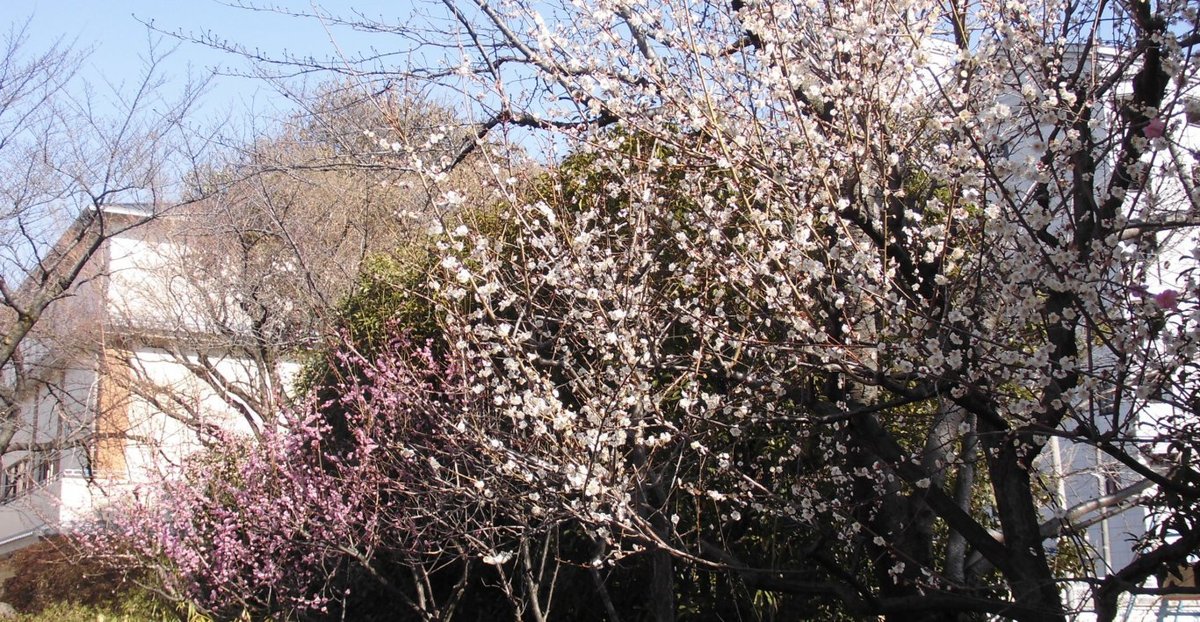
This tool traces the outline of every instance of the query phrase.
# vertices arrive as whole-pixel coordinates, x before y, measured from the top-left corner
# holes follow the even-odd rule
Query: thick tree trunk
[[[648,591],[649,609],[655,622],[674,622],[675,611],[673,561],[669,553],[665,551],[657,551],[652,554],[652,572],[650,588]]]
[[[1015,604],[1039,612],[1033,615],[1023,615],[1021,619],[1033,622],[1065,621],[1066,617],[1059,591],[1048,562],[1040,529],[1038,512],[1032,495],[1033,487],[1029,473],[1010,436],[981,420],[981,437],[985,439],[985,452],[1006,550],[1010,551],[1009,570],[1004,573]]]

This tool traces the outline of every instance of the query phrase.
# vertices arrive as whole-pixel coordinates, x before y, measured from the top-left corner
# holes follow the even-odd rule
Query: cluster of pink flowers
[[[438,363],[428,347],[417,347],[399,337],[373,362],[353,353],[342,353],[340,367],[355,370],[327,389],[335,398],[322,403],[313,398],[288,412],[291,423],[286,430],[268,431],[259,443],[231,437],[221,450],[194,456],[180,476],[111,510],[103,523],[86,535],[106,549],[132,552],[145,564],[166,569],[167,589],[209,611],[228,616],[249,612],[323,611],[337,606],[348,592],[347,573],[366,571],[384,551],[393,561],[423,546],[413,528],[412,514],[404,510],[413,483],[399,449],[433,428],[423,425],[448,405],[447,394],[439,389],[455,373]]]

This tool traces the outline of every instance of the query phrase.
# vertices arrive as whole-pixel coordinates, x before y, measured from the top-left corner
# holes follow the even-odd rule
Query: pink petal
[[[1161,119],[1156,117],[1151,119],[1143,129],[1144,136],[1151,139],[1160,137],[1164,135],[1166,127],[1166,123]]]
[[[1164,290],[1164,291],[1154,296],[1153,301],[1159,307],[1168,310],[1175,310],[1178,306],[1179,296],[1179,292],[1174,290]]]

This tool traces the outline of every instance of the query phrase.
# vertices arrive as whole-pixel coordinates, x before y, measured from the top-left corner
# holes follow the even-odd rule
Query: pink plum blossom
[[[1162,309],[1169,310],[1174,310],[1178,308],[1179,296],[1179,291],[1168,289],[1157,294],[1152,298],[1155,305]]]
[[[414,445],[456,451],[454,440],[440,436],[445,427],[435,422],[442,413],[460,411],[457,371],[436,359],[430,351],[397,336],[374,361],[353,353],[341,353],[342,364],[362,374],[340,380],[328,389],[336,397],[323,403],[311,398],[287,414],[291,424],[286,432],[269,431],[257,444],[231,435],[221,447],[193,457],[180,475],[116,507],[102,527],[87,535],[101,550],[130,551],[150,565],[167,564],[167,590],[222,618],[232,619],[244,610],[267,615],[341,611],[348,591],[345,578],[365,569],[370,577],[378,565],[416,557],[436,559],[437,538],[427,542],[417,532],[430,533],[429,521],[418,525],[421,510],[413,505],[430,498],[418,489],[437,480],[422,471],[426,462],[407,459],[403,447]]]
[[[1143,129],[1144,136],[1151,139],[1160,137],[1165,134],[1166,124],[1161,118],[1156,117],[1151,119]]]

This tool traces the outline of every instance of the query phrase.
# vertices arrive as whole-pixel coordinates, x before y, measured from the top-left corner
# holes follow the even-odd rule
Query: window
[[[11,501],[17,497],[17,482],[14,478],[10,477],[8,470],[5,471],[0,479],[0,503],[6,503]]]
[[[37,484],[44,484],[52,478],[56,470],[54,465],[57,461],[56,457],[52,456],[41,456],[35,462],[33,474],[33,481]]]
[[[28,458],[23,458],[0,471],[0,503],[7,503],[29,492],[36,486],[46,484],[56,472],[57,457],[47,456],[39,456],[32,459]]]
[[[9,502],[27,491],[29,487],[29,461],[23,459],[4,469],[0,483],[0,503]]]

